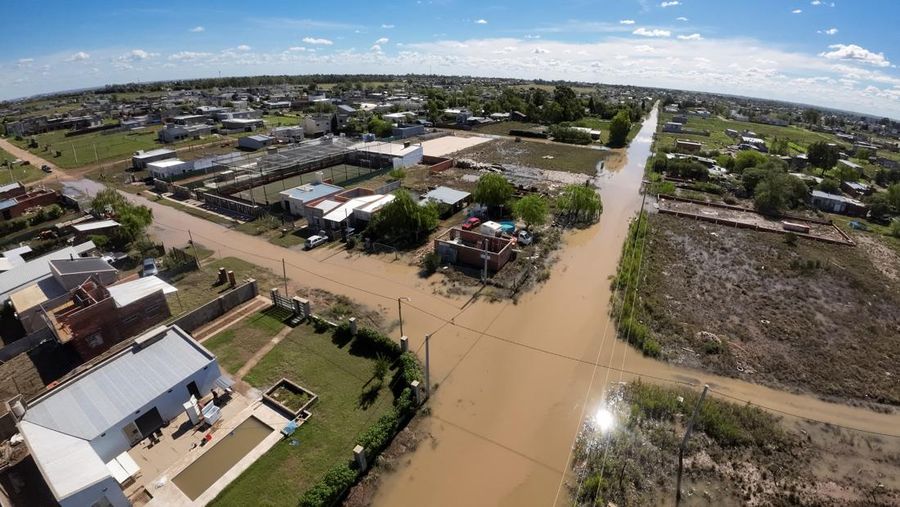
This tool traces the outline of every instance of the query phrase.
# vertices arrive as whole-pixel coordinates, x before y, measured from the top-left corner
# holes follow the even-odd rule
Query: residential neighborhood
[[[335,10],[276,1],[270,5],[67,4],[50,0],[40,15],[11,8],[1,25],[10,44],[0,65],[0,162],[0,506],[491,505],[900,505],[900,331],[900,106],[892,5],[677,2],[531,5],[425,2],[409,5],[348,3]]]

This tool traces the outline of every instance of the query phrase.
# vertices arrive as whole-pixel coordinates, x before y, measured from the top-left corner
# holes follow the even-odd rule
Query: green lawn
[[[178,288],[178,292],[166,296],[173,315],[179,315],[184,312],[192,310],[212,300],[228,289],[227,285],[214,285],[217,279],[218,268],[223,266],[227,270],[233,270],[238,283],[247,278],[253,278],[257,280],[260,293],[266,293],[271,288],[282,284],[282,280],[269,270],[234,257],[228,257],[220,259],[209,258],[201,261],[202,267],[198,270],[189,272],[178,275],[167,281]],[[189,247],[187,253],[192,253]],[[201,259],[203,250],[201,247]]]
[[[265,122],[267,127],[288,126],[299,125],[301,119],[299,115],[285,114],[271,114],[261,117]]]
[[[674,146],[675,139],[688,139],[702,142],[704,150],[718,149],[734,144],[734,140],[725,134],[725,129],[733,129],[738,131],[749,130],[765,138],[768,143],[776,137],[788,139],[792,155],[805,152],[806,147],[817,141],[838,142],[837,138],[831,134],[816,132],[795,126],[779,126],[737,121],[713,117],[706,119],[688,115],[688,121],[684,128],[695,130],[706,130],[710,132],[709,136],[662,132],[662,126],[667,122],[672,120],[675,115],[671,113],[661,113],[659,122],[658,141],[662,146]]]
[[[462,151],[457,155],[461,158],[469,158],[477,161],[494,164],[512,164],[548,170],[562,171],[592,175],[596,174],[598,163],[607,157],[610,152],[583,146],[560,143],[552,143],[529,141],[516,142],[512,139],[507,138],[477,145]]]
[[[0,185],[18,181],[23,183],[27,183],[41,179],[44,175],[40,168],[32,164],[26,165],[12,165],[12,161],[16,158],[4,150],[0,149]]]
[[[62,168],[75,168],[93,164],[97,162],[107,162],[128,159],[138,150],[148,150],[165,147],[176,148],[214,142],[216,138],[209,136],[197,140],[191,139],[169,144],[162,144],[157,141],[157,133],[161,126],[154,126],[133,131],[108,133],[99,132],[67,137],[64,130],[54,131],[27,137],[20,141],[9,139],[16,145],[50,161]],[[39,143],[39,148],[27,149],[27,143],[32,136]],[[238,135],[219,136],[223,141],[227,139],[237,139]],[[55,156],[56,151],[61,152],[59,157]],[[48,150],[43,149],[49,144]]]
[[[283,377],[287,378],[316,393],[320,399],[311,407],[312,418],[297,430],[293,436],[278,443],[226,488],[211,504],[218,506],[256,506],[296,505],[301,494],[316,482],[334,465],[350,459],[358,435],[391,409],[393,397],[387,385],[373,394],[370,389],[374,363],[372,359],[353,354],[351,345],[340,347],[333,342],[331,332],[316,334],[312,327],[304,324],[294,329],[246,375],[245,380],[258,389],[267,389]],[[251,323],[236,329],[236,335],[243,335],[245,327],[256,325]]]
[[[475,132],[493,135],[509,135],[509,130],[528,130],[540,128],[541,125],[529,122],[509,121],[502,121],[481,126],[474,130],[477,131]]]
[[[217,356],[220,365],[230,373],[234,374],[260,349],[285,326],[281,320],[284,316],[272,311],[265,311],[253,315],[243,320],[238,324],[216,335],[205,341],[204,345]]]

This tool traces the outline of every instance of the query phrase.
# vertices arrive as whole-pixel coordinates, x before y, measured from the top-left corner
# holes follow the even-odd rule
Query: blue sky
[[[493,2],[460,0],[306,2],[302,1],[128,2],[51,0],[6,10],[0,22],[4,50],[0,59],[0,98],[13,98],[40,93],[113,83],[227,75],[334,73],[404,73],[411,72],[573,80],[681,88],[798,101],[900,118],[900,36],[895,26],[900,16],[900,2],[893,0],[743,0],[606,0]]]

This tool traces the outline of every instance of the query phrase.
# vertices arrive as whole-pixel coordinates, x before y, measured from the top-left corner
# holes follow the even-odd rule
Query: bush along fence
[[[317,331],[323,332],[332,328],[335,341],[341,346],[349,344],[351,353],[374,358],[384,358],[389,360],[394,373],[390,381],[390,387],[395,396],[393,406],[390,411],[382,416],[370,427],[357,436],[357,444],[353,450],[353,458],[334,466],[314,485],[301,496],[298,504],[302,507],[337,505],[355,484],[364,477],[371,463],[389,446],[395,436],[409,423],[426,396],[420,386],[424,379],[423,371],[416,356],[408,350],[405,339],[401,344],[373,329],[358,327],[354,318],[337,325],[308,313],[309,319]]]
[[[659,356],[661,351],[659,343],[652,337],[649,328],[640,321],[640,300],[637,296],[642,258],[646,255],[645,246],[649,224],[646,212],[641,212],[638,217],[630,223],[628,233],[612,288],[614,297],[611,313],[616,319],[616,325],[619,336],[641,350],[644,354],[655,357]]]

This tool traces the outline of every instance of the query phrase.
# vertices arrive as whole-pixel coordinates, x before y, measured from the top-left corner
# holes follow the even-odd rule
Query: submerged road
[[[295,285],[319,288],[348,296],[395,317],[397,297],[412,298],[404,307],[404,329],[421,357],[423,336],[431,332],[432,415],[422,422],[433,437],[410,454],[408,464],[384,477],[374,502],[378,505],[549,505],[568,502],[563,482],[569,474],[569,451],[584,417],[594,413],[611,383],[643,376],[651,380],[710,384],[716,395],[731,396],[780,411],[865,430],[893,434],[900,433],[900,417],[827,402],[805,395],[787,393],[737,380],[673,366],[643,357],[617,338],[607,315],[611,284],[629,222],[640,207],[639,189],[657,120],[655,109],[629,148],[626,167],[597,177],[605,209],[598,224],[588,229],[569,233],[560,259],[547,283],[515,304],[479,301],[466,305],[467,301],[435,295],[428,281],[419,278],[415,267],[326,248],[308,252],[292,251],[134,195],[127,197],[154,209],[152,233],[169,245],[186,244],[190,230],[194,240],[214,250],[217,257],[237,256],[281,273],[284,258],[288,277]],[[81,180],[67,183],[93,193],[100,185]]]

